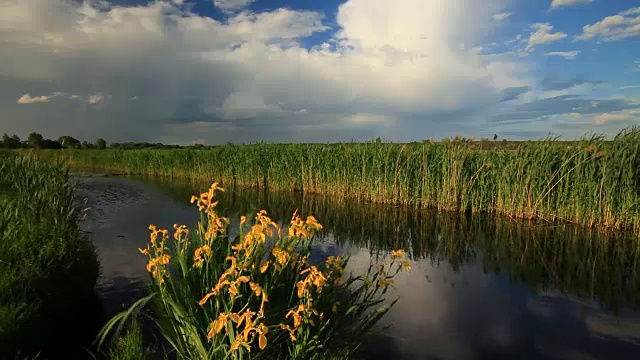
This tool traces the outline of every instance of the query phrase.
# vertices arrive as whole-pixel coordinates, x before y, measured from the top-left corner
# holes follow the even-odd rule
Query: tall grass
[[[224,186],[243,186],[266,187],[272,190],[293,190],[382,203],[411,204],[443,210],[500,213],[511,217],[570,222],[591,226],[628,229],[640,234],[640,129],[634,128],[622,132],[611,141],[596,136],[569,144],[549,139],[540,142],[522,143],[514,150],[480,150],[464,141],[412,144],[367,143],[359,144],[262,144],[218,147],[211,150],[71,151],[43,152],[42,156],[53,157],[64,156],[71,166],[136,174],[143,174],[205,180],[220,179]]]
[[[397,273],[410,266],[402,251],[394,251],[390,262],[371,265],[365,277],[345,274],[349,259],[331,256],[324,261],[313,263],[310,257],[312,238],[322,227],[312,215],[302,219],[295,213],[286,229],[273,221],[261,210],[252,221],[242,216],[238,236],[229,235],[229,219],[217,215],[215,193],[219,188],[215,183],[209,191],[191,199],[201,211],[201,219],[195,228],[175,224],[173,235],[152,225],[149,246],[139,251],[148,257],[147,269],[151,276],[150,294],[108,322],[99,336],[100,343],[104,342],[111,330],[118,328],[133,314],[147,304],[151,304],[152,318],[177,359],[311,359],[352,359],[365,336],[396,302],[382,306],[384,296]]]
[[[78,225],[79,215],[73,203],[73,189],[67,180],[67,173],[61,165],[48,165],[29,157],[2,157],[0,161],[0,202],[2,206],[0,219],[0,358],[10,359],[17,355],[26,356],[41,352],[45,357],[51,351],[61,350],[68,351],[57,341],[77,335],[73,328],[83,322],[75,321],[87,316],[82,313],[85,304],[91,304],[99,268],[97,257],[92,245],[82,234]]]
[[[141,327],[140,322],[133,318],[126,328],[124,334],[113,341],[112,347],[107,354],[107,358],[110,360],[144,360],[148,358]]]

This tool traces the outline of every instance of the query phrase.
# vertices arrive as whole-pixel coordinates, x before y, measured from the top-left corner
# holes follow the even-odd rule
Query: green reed
[[[81,232],[78,223],[80,215],[75,206],[73,198],[73,188],[67,180],[67,173],[61,165],[50,165],[37,161],[31,157],[0,157],[0,203],[2,207],[0,214],[0,345],[0,358],[13,358],[18,352],[22,356],[34,355],[42,350],[46,356],[49,351],[58,351],[64,344],[55,343],[56,339],[71,337],[80,326],[85,308],[80,305],[88,304],[94,295],[93,289],[98,275],[99,266],[96,254],[90,242]]]
[[[66,157],[71,167],[202,180],[219,179],[224,186],[266,187],[272,190],[293,190],[380,203],[411,204],[451,211],[496,213],[518,218],[571,222],[595,227],[626,228],[640,234],[640,211],[638,199],[640,188],[640,129],[632,128],[621,133],[612,140],[593,137],[570,143],[550,139],[534,142],[524,142],[509,151],[498,147],[484,151],[465,141],[403,144],[377,143],[343,144],[262,144],[223,146],[208,150],[181,149],[177,150],[139,150],[75,151],[71,150],[40,152],[44,157]]]
[[[123,335],[113,341],[111,348],[108,352],[107,357],[110,360],[144,360],[148,358],[147,351],[142,332],[141,326],[138,320],[134,319],[128,325]]]

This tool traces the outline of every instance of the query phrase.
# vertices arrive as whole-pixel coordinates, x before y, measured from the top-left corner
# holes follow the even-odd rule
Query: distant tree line
[[[70,136],[60,136],[57,140],[49,139],[45,139],[42,134],[41,134],[32,131],[24,141],[17,135],[10,136],[5,133],[0,142],[0,148],[11,149],[65,149],[69,148],[80,149],[107,149],[107,142],[102,138],[98,138],[92,144],[86,141],[82,141]]]
[[[175,149],[182,148],[182,146],[176,145],[167,145],[160,143],[138,142],[127,142],[123,143],[114,143],[110,144],[109,148],[118,149],[130,150],[147,149]]]
[[[148,149],[177,149],[181,148],[202,149],[206,149],[214,147],[200,144],[190,145],[192,146],[168,145],[160,143],[140,142],[132,142],[112,143],[107,146],[107,142],[102,138],[98,138],[93,142],[82,141],[71,136],[60,136],[57,140],[51,139],[45,139],[42,134],[33,132],[28,135],[27,140],[23,140],[17,135],[10,136],[5,133],[0,142],[0,148],[9,149],[106,149],[107,147],[113,149],[133,150]]]

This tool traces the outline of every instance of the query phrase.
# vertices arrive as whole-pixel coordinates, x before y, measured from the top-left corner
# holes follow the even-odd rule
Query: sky
[[[630,126],[640,125],[640,0],[139,0],[85,1],[75,0],[0,0],[0,132],[23,136],[34,130],[52,139],[66,134],[88,141],[102,136],[109,142],[144,141],[183,144],[211,144],[264,142],[332,142],[365,141],[379,137],[388,141],[406,142],[457,136],[517,140],[544,138],[549,135],[572,139],[592,134],[611,136]]]

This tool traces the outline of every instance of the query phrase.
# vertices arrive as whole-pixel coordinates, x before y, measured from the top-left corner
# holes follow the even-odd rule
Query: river
[[[319,254],[347,254],[351,256],[352,270],[356,272],[366,267],[372,258],[384,257],[390,249],[403,248],[411,255],[413,270],[399,275],[395,289],[387,298],[401,298],[380,325],[392,326],[367,340],[366,358],[371,359],[614,359],[638,358],[640,352],[640,284],[639,279],[640,241],[632,235],[617,233],[606,234],[571,225],[531,224],[483,215],[443,214],[428,210],[347,202],[296,193],[271,193],[254,190],[228,191],[220,196],[219,213],[238,219],[240,215],[253,216],[259,209],[266,209],[274,220],[286,224],[296,208],[303,215],[314,214],[326,229],[319,237],[315,250]],[[208,185],[139,178],[90,177],[78,178],[77,193],[87,209],[82,228],[90,233],[101,260],[102,272],[97,289],[106,314],[113,314],[142,294],[147,277],[144,257],[136,249],[147,245],[149,223],[170,229],[174,223],[195,224],[198,214],[188,198]]]

